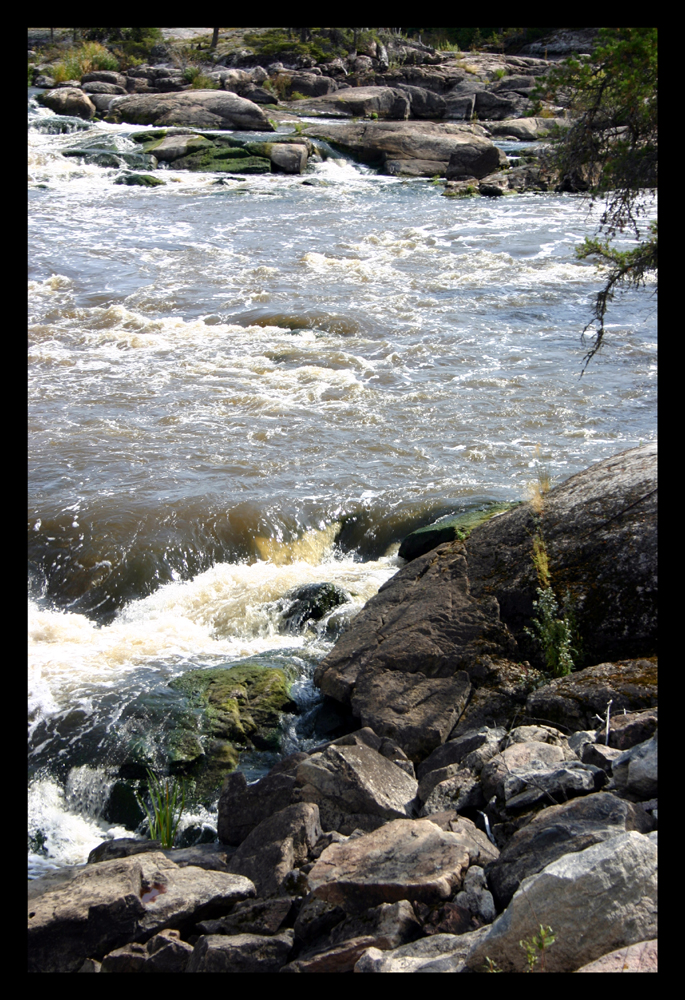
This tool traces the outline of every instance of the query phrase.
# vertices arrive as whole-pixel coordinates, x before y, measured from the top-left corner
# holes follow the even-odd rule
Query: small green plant
[[[298,91],[292,91],[290,99],[293,100],[306,100],[307,96]]]
[[[183,74],[183,78],[186,83],[192,83],[200,76],[201,72],[200,68],[197,66],[189,66],[184,69]]]
[[[196,76],[191,85],[192,89],[200,89],[204,90],[211,89],[219,89],[220,85],[218,80],[207,76],[201,73]]]
[[[499,80],[503,79],[506,74],[506,71],[502,68],[500,68],[495,71],[494,75],[497,80]]]
[[[555,936],[551,927],[540,924],[538,933],[528,940],[521,940],[519,944],[526,954],[527,972],[532,973],[539,964],[539,971],[545,972],[545,951],[555,943]],[[485,958],[484,971],[488,973],[499,973],[503,972],[489,956]]]
[[[371,112],[368,117],[372,120],[378,120],[379,117],[377,112]]]
[[[540,924],[538,933],[528,940],[521,940],[519,943],[521,948],[525,951],[527,964],[528,965],[527,972],[533,972],[538,964],[540,965],[540,971],[545,971],[545,950],[553,945],[555,941],[555,936],[551,927]]]
[[[568,593],[560,608],[552,588],[548,586],[537,590],[538,600],[533,602],[535,613],[532,623],[535,631],[527,627],[523,630],[542,648],[548,673],[555,677],[566,676],[572,672],[575,665],[574,656],[578,659],[580,655],[572,603]]]
[[[158,780],[152,771],[148,769],[148,789],[154,815],[150,811],[145,803],[137,796],[138,803],[145,812],[148,818],[150,839],[161,840],[163,847],[168,848],[173,847],[177,829],[185,807],[185,788],[182,782],[168,778],[162,782]]]

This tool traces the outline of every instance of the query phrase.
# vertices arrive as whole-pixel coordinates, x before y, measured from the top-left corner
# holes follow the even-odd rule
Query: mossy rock
[[[160,142],[167,136],[167,129],[161,129],[159,130],[148,130],[131,134],[127,136],[131,141],[142,144],[146,144],[153,141]]]
[[[179,158],[172,163],[174,169],[208,172],[220,172],[254,174],[271,172],[271,165],[270,160],[260,157],[250,156],[248,152],[241,147],[231,146],[215,147],[210,149]]]
[[[170,682],[169,687],[186,697],[187,712],[167,739],[166,746],[171,773],[188,775],[196,781],[195,795],[205,801],[211,801],[218,793],[225,775],[237,767],[241,751],[249,749],[276,751],[280,750],[282,712],[295,712],[296,706],[289,695],[290,681],[283,670],[248,662],[233,667],[191,671]]]
[[[167,184],[163,180],[144,174],[133,173],[122,175],[113,182],[118,185],[138,186],[147,187],[153,187]]]
[[[445,542],[456,540],[465,540],[474,528],[498,514],[503,513],[518,505],[518,502],[504,502],[502,503],[491,503],[480,509],[442,518],[411,533],[403,539],[399,549],[399,556],[410,561]]]

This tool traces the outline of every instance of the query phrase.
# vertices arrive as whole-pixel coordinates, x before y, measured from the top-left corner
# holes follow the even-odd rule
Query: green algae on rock
[[[249,662],[232,667],[190,671],[170,682],[169,687],[187,697],[187,718],[181,719],[166,743],[171,770],[196,778],[198,795],[207,797],[218,791],[226,773],[236,768],[241,750],[252,749],[276,751],[280,748],[282,712],[295,712],[296,706],[289,694],[290,681],[283,670]]]
[[[401,543],[398,554],[402,558],[410,561],[441,544],[455,539],[464,540],[474,528],[485,521],[518,505],[516,502],[490,503],[481,509],[444,517],[407,535]]]

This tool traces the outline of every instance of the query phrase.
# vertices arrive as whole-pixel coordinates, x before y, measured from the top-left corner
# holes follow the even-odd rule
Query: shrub
[[[532,623],[535,631],[525,627],[524,632],[534,640],[541,648],[544,656],[547,672],[554,677],[566,676],[572,672],[575,666],[574,657],[579,658],[580,652],[572,600],[567,593],[560,608],[551,587],[537,588],[538,600],[533,602],[535,613]]]
[[[93,41],[83,42],[80,47],[68,49],[62,60],[53,65],[51,75],[57,83],[78,79],[87,73],[98,70],[119,70],[119,62],[115,56],[99,42]]]

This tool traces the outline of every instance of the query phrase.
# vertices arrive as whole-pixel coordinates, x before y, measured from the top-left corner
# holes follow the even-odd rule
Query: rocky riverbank
[[[656,446],[616,454],[539,497],[456,535],[415,557],[372,598],[317,669],[316,680],[343,733],[311,751],[282,758],[262,780],[249,785],[240,771],[225,777],[219,805],[219,843],[166,852],[151,841],[111,841],[94,850],[86,866],[62,870],[29,883],[29,971],[430,972],[526,971],[527,956],[519,941],[532,941],[542,926],[552,926],[556,941],[544,951],[531,947],[545,971],[656,971],[657,713],[656,536]],[[531,634],[543,540],[551,588],[573,601],[576,630],[584,645],[573,673],[551,679]]]
[[[172,51],[161,45],[158,62],[136,66],[125,73],[103,70],[84,74],[81,79],[55,85],[48,66],[36,66],[33,84],[47,89],[39,99],[57,115],[88,121],[102,118],[106,121],[191,130],[279,131],[277,149],[250,155],[254,161],[246,165],[236,153],[228,164],[227,143],[214,141],[220,152],[189,162],[184,152],[175,153],[170,144],[145,169],[154,169],[160,161],[174,164],[174,169],[196,169],[224,173],[269,172],[303,173],[319,140],[388,175],[445,179],[447,196],[475,194],[491,196],[528,191],[568,189],[568,184],[540,160],[539,142],[571,123],[564,108],[539,100],[536,88],[541,87],[553,63],[537,56],[484,53],[439,53],[416,44],[403,45],[391,53],[375,45],[372,54],[357,53],[318,64],[304,57],[291,66],[234,51],[215,55],[216,61],[196,68],[208,89],[196,89],[187,72],[171,60]],[[510,168],[509,160],[492,142],[504,138],[538,144],[527,149],[528,162]],[[301,118],[320,117],[340,122],[301,125]],[[120,167],[130,166],[125,156],[120,156]]]

